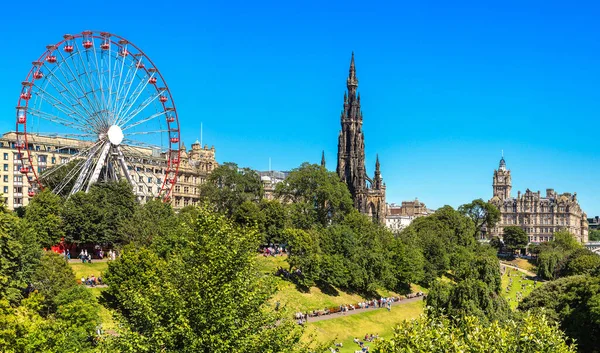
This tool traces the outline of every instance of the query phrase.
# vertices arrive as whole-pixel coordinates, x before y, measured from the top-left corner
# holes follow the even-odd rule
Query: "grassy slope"
[[[293,283],[277,278],[275,282],[277,286],[278,290],[273,299],[273,302],[279,301],[282,305],[294,311],[303,311],[321,309],[338,306],[344,304],[354,304],[363,301],[365,298],[358,294],[353,293],[349,293],[339,290],[333,295],[323,293],[320,288],[314,287],[310,288],[309,292],[300,292]],[[258,267],[262,273],[274,273],[278,267],[289,268],[284,256],[270,257],[265,257],[260,254],[257,258]],[[397,296],[398,294],[385,290],[379,290],[379,296]],[[417,285],[413,285],[412,291],[427,291]]]
[[[517,292],[521,292],[523,298],[528,295],[529,295],[535,286],[534,281],[530,279],[523,273],[517,270],[509,269],[508,268],[502,276],[502,295],[508,300],[510,305],[512,309],[516,308],[518,304],[517,297]],[[512,279],[512,285],[509,291],[506,290],[509,284],[511,277]],[[525,277],[527,279],[522,279]]]
[[[383,338],[390,338],[393,333],[393,329],[395,325],[405,320],[418,317],[423,311],[424,304],[422,300],[409,303],[397,305],[389,312],[385,309],[376,310],[354,315],[313,323],[309,323],[306,335],[314,334],[315,339],[320,342],[334,341],[343,343],[343,347],[340,348],[340,352],[355,352],[360,347],[352,341],[354,337],[361,339],[367,334],[377,334]]]

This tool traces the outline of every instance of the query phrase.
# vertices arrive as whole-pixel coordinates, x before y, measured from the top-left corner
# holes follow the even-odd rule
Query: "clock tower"
[[[511,185],[511,177],[510,170],[506,170],[506,164],[503,156],[500,161],[498,170],[494,170],[493,183],[493,194],[502,200],[510,199]]]

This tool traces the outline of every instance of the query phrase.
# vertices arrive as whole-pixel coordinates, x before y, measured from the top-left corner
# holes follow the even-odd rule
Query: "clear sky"
[[[456,207],[475,198],[490,199],[492,176],[503,149],[508,167],[513,172],[513,190],[543,190],[550,186],[559,192],[576,192],[585,211],[591,216],[600,214],[600,159],[597,139],[600,107],[600,6],[597,2],[563,1],[430,1],[184,1],[150,1],[69,2],[53,1],[4,2],[0,18],[3,53],[0,57],[0,130],[14,130],[15,109],[21,82],[46,45],[60,41],[63,34],[90,29],[107,31],[123,36],[143,49],[159,68],[168,83],[177,106],[187,148],[200,134],[200,122],[204,126],[203,142],[216,147],[218,162],[235,161],[240,165],[266,171],[271,157],[273,169],[288,170],[307,160],[317,164],[324,149],[329,169],[335,170],[339,120],[351,51],[355,52],[363,112],[368,170],[372,172],[378,152],[389,203],[418,198],[434,209],[446,204]]]

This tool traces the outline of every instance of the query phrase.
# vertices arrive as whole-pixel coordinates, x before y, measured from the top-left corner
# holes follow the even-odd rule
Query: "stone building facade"
[[[218,164],[215,159],[215,148],[201,147],[197,141],[190,151],[185,151],[185,146],[181,149],[180,164],[176,184],[171,198],[173,207],[177,209],[190,204],[196,204],[198,200],[198,188],[206,179],[208,175]],[[130,149],[126,158],[133,184],[133,191],[139,201],[143,203],[158,196],[164,179],[167,161],[165,156],[149,148],[134,147]],[[29,183],[26,176],[20,173],[21,161],[16,147],[17,137],[16,132],[9,132],[0,136],[0,191],[8,208],[13,209],[28,205],[29,201]],[[89,141],[29,134],[30,149],[38,174],[46,169],[67,163],[82,149],[89,146]]]
[[[358,83],[355,66],[354,54],[353,52],[347,82],[347,91],[344,95],[344,102],[341,117],[341,129],[338,139],[337,172],[341,180],[345,182],[348,187],[353,199],[355,208],[364,214],[370,216],[373,220],[385,224],[386,206],[385,194],[386,188],[381,175],[379,158],[376,159],[374,178],[370,178],[366,173],[365,162],[365,152],[364,135],[362,131],[363,120],[360,102],[360,95],[357,91]]]
[[[387,205],[387,214],[385,223],[387,228],[393,231],[400,231],[410,225],[414,219],[432,214],[434,211],[427,208],[427,206],[416,198],[412,201],[403,201],[400,206],[394,203]]]
[[[538,243],[552,240],[554,232],[561,230],[566,230],[573,234],[579,242],[584,243],[588,241],[588,226],[587,215],[581,208],[577,199],[577,194],[565,193],[559,194],[552,189],[546,189],[546,193],[543,197],[539,191],[535,192],[527,189],[525,193],[518,192],[516,197],[511,196],[512,183],[511,171],[507,169],[505,159],[501,158],[498,169],[494,171],[493,180],[493,198],[489,201],[501,211],[501,217],[496,227],[487,230],[487,237],[497,236],[502,238],[504,226],[518,226],[525,230],[531,243]]]
[[[209,175],[218,165],[215,158],[215,147],[201,146],[200,142],[197,141],[191,145],[191,150],[186,150],[186,146],[182,144],[177,181],[172,193],[172,203],[174,208],[177,209],[190,205],[196,205],[199,200],[200,192],[199,188],[207,179]]]

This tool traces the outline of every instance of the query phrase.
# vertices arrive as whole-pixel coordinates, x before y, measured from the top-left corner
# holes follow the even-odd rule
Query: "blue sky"
[[[216,146],[218,162],[234,161],[241,165],[266,171],[271,157],[273,169],[288,170],[305,161],[318,162],[323,149],[330,169],[335,169],[340,114],[351,51],[355,51],[364,120],[368,169],[371,173],[378,152],[390,203],[417,197],[433,209],[448,203],[455,207],[476,198],[490,199],[493,169],[497,167],[502,149],[513,175],[513,190],[543,190],[550,186],[560,192],[576,192],[587,215],[600,215],[600,160],[596,127],[600,110],[600,46],[599,5],[592,2],[524,1],[481,2],[483,1],[326,1],[263,2],[259,1],[191,2],[166,1],[81,3],[76,6],[58,1],[29,1],[26,7],[14,2],[3,4],[0,22],[4,52],[0,59],[0,130],[14,129],[15,107],[21,84],[33,60],[43,52],[46,44],[58,42],[64,33],[73,33],[88,29],[102,30],[121,35],[142,48],[162,72],[175,99],[187,146],[199,137],[201,121],[204,128],[204,142]]]

